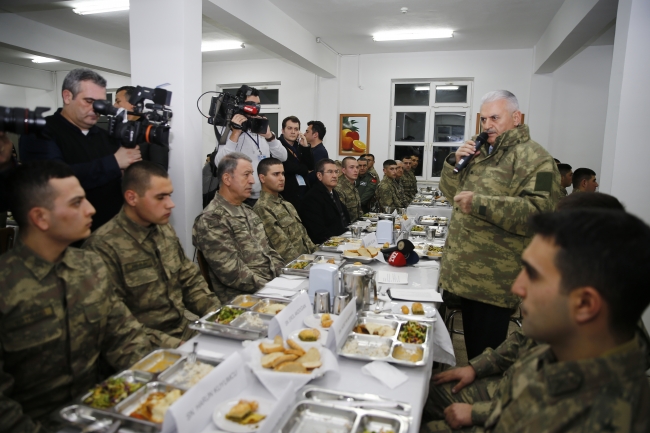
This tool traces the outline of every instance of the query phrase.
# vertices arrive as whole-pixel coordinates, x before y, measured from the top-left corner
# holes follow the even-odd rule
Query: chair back
[[[197,250],[197,259],[199,266],[201,272],[209,287],[212,292],[214,292],[214,291],[209,273],[209,266],[204,256],[200,250]]]
[[[13,227],[8,227],[0,229],[0,254],[3,254],[13,247],[15,236],[15,231]]]

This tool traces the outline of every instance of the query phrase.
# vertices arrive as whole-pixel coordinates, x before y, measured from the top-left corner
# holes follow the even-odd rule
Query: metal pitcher
[[[346,265],[341,270],[341,276],[342,280],[341,293],[349,295],[351,298],[356,296],[356,305],[358,311],[364,310],[368,310],[371,300],[371,292],[372,294],[372,303],[377,299],[376,271],[369,266],[351,265]]]

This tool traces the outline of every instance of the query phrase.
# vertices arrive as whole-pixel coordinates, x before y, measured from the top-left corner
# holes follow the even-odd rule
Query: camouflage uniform
[[[576,188],[573,188],[572,192],[570,193],[572,194],[579,193],[583,192],[582,191]]]
[[[247,204],[235,206],[226,201],[220,194],[216,194],[211,202],[195,220],[193,228],[193,245],[202,252],[209,265],[209,272],[214,290],[222,303],[226,303],[239,294],[257,292],[268,282],[279,275],[284,262],[281,256],[271,248],[261,220]]]
[[[118,284],[116,292],[139,322],[143,324],[153,344],[161,347],[176,348],[182,341],[186,341],[197,333],[187,328],[190,323],[220,306],[219,300],[210,290],[198,267],[187,258],[171,225],[153,225],[147,228],[141,226],[129,219],[123,209],[116,216],[96,231],[84,244],[84,248],[97,252],[105,262],[110,273]]]
[[[389,206],[395,208],[400,208],[405,207],[409,204],[405,202],[405,197],[399,191],[398,182],[386,176],[380,182],[376,192],[376,197],[380,207],[381,211],[383,211],[385,206]]]
[[[406,168],[403,172],[403,176],[401,177],[400,182],[403,188],[405,194],[408,199],[409,203],[411,202],[417,193],[417,181],[414,173],[412,169],[407,171]]]
[[[373,174],[369,171],[363,176],[359,176],[356,182],[355,182],[360,198],[362,210],[364,212],[370,212],[372,208],[374,203],[376,203],[375,197],[375,193],[378,186],[379,182]]]
[[[561,188],[561,197],[565,197],[569,194],[568,193],[566,189],[567,188],[561,187]]]
[[[344,175],[339,178],[338,184],[335,189],[338,193],[341,201],[348,211],[351,223],[360,219],[363,214],[361,207],[361,202],[359,193],[356,188],[354,183],[352,182]]]
[[[252,209],[261,219],[268,239],[271,247],[277,251],[285,262],[289,262],[295,259],[302,254],[309,254],[316,250],[317,246],[310,239],[304,226],[293,205],[284,199],[279,195],[275,196],[263,190],[261,191],[260,198]]]
[[[455,207],[449,227],[440,277],[440,284],[444,289],[464,298],[505,308],[515,308],[521,299],[510,292],[510,288],[521,268],[521,254],[532,238],[532,233],[527,224],[528,217],[534,213],[553,210],[560,197],[560,176],[556,165],[550,154],[538,144],[530,139],[528,126],[522,125],[515,129],[506,131],[496,139],[492,153],[484,152],[472,160],[468,166],[458,174],[453,173],[452,154],[443,165],[440,187],[446,197],[453,197],[461,191],[473,191],[471,214],[465,214]]]
[[[377,172],[374,167],[368,169],[368,172],[372,174],[375,178],[379,180],[379,176]]]
[[[112,280],[104,263],[96,253],[68,247],[59,263],[48,263],[19,241],[13,249],[0,257],[0,280],[3,284],[0,301],[0,432],[34,432],[38,430],[35,420],[41,418],[90,389],[101,379],[98,367],[100,357],[117,370],[126,369],[151,351],[152,347],[141,326],[115,294]]]

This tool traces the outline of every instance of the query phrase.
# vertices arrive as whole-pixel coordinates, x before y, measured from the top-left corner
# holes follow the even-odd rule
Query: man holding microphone
[[[481,150],[475,150],[476,142],[469,140],[448,157],[442,171],[440,186],[446,197],[454,197],[454,210],[445,247],[445,259],[442,264],[440,282],[442,288],[460,297],[463,317],[464,334],[468,359],[478,356],[486,347],[496,348],[506,337],[510,317],[520,301],[509,290],[521,268],[521,254],[533,236],[527,222],[531,214],[553,210],[560,197],[560,176],[554,160],[548,152],[530,138],[528,126],[522,124],[517,98],[510,91],[500,90],[487,93],[482,99],[480,114],[482,129],[488,135]],[[455,172],[454,167],[465,157],[473,155],[466,167]]]

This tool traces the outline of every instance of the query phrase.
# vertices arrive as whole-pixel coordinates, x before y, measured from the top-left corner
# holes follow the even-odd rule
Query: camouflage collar
[[[27,246],[19,240],[16,243],[12,251],[19,257],[22,258],[22,261],[26,267],[30,270],[37,280],[40,281],[48,275],[52,269],[62,264],[73,269],[80,269],[78,256],[79,250],[70,246],[64,251],[62,259],[56,263],[49,262],[43,259]]]
[[[282,204],[284,200],[280,194],[277,196],[274,195],[262,190],[260,193],[260,197],[258,201],[262,203],[269,202],[277,204]]]
[[[494,144],[494,149],[492,153],[499,148],[512,146],[529,141],[530,139],[529,129],[527,125],[523,124],[517,127],[517,128],[509,130],[499,136],[496,140]]]
[[[349,188],[353,188],[354,187],[354,183],[349,180],[345,175],[343,175],[339,177],[339,182],[341,183],[345,183]]]
[[[213,212],[216,214],[227,214],[234,217],[240,217],[246,215],[246,207],[250,211],[251,207],[244,203],[238,206],[233,205],[230,203],[217,192],[213,200],[204,212],[206,211]]]
[[[158,225],[153,224],[149,227],[143,227],[131,220],[125,213],[124,208],[122,208],[116,217],[116,221],[121,228],[132,237],[141,245],[149,236],[153,234],[157,234],[160,229]]]

